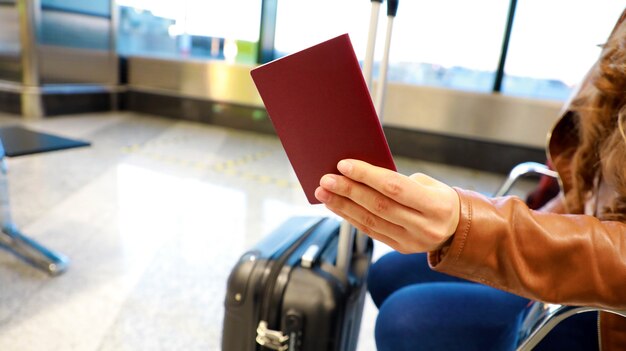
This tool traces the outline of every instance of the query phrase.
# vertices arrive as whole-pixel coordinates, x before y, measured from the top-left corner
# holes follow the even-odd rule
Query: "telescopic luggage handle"
[[[367,236],[359,232],[348,222],[343,220],[340,226],[337,262],[337,267],[342,270],[348,273],[352,256],[352,251],[356,241],[356,248],[357,252],[365,252],[367,245]],[[373,97],[374,105],[382,124],[383,106],[387,81],[387,73],[393,21],[397,13],[399,0],[387,0],[387,30],[384,48],[383,59],[381,63],[381,70],[379,74],[379,81],[377,86],[376,93]],[[363,75],[371,94],[372,88],[372,74],[374,58],[375,46],[380,8],[383,0],[371,0],[371,13],[365,59],[363,65]]]
[[[369,27],[368,36],[365,58],[363,65],[363,75],[365,79],[367,85],[371,91],[372,76],[374,57],[376,37],[377,32],[380,7],[382,3],[382,0],[371,0],[371,11]]]
[[[379,117],[382,123],[387,82],[390,48],[392,35],[393,23],[397,12],[399,1],[397,0],[387,0],[387,24],[385,41],[382,61],[381,63],[378,82],[376,92],[374,99],[374,104]]]

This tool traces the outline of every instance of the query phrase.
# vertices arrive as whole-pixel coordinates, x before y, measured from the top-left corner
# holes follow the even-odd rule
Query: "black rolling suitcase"
[[[371,263],[373,243],[370,238],[356,231],[350,224],[327,217],[295,217],[290,219],[241,257],[229,276],[226,296],[222,340],[222,351],[278,350],[283,351],[356,351],[366,292],[367,273]],[[387,0],[387,31],[379,83],[374,98],[374,102],[378,115],[382,119],[392,25],[398,6],[398,0]],[[373,56],[379,10],[382,0],[371,0],[372,11],[366,56],[363,69],[366,81],[371,90]]]
[[[353,251],[347,267],[337,266],[338,253],[344,250],[356,250],[354,243],[348,248],[342,248],[340,242],[340,223],[336,219],[325,217],[295,217],[288,220],[251,250],[243,255],[231,273],[228,281],[222,342],[222,351],[275,350],[327,351],[337,350],[348,351],[356,349],[366,290],[366,278],[371,259],[373,244],[370,238],[366,242],[365,249]]]

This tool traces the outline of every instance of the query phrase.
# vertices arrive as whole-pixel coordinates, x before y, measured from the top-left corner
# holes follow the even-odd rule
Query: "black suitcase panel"
[[[335,219],[320,217],[294,217],[287,221],[252,249],[243,255],[232,271],[228,282],[222,340],[222,350],[227,351],[266,350],[296,350],[300,351],[339,350],[346,351],[355,350],[366,291],[365,282],[371,258],[373,244],[369,238],[365,252],[353,254],[348,272],[336,267],[338,244],[339,222]]]

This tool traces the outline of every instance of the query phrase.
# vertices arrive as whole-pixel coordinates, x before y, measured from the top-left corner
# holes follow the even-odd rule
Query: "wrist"
[[[452,242],[454,238],[454,233],[435,250],[438,252],[439,260],[443,259],[448,252],[451,246]]]

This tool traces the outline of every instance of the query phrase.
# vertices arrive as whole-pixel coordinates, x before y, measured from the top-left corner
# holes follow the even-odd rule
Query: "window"
[[[261,0],[231,0],[227,1],[207,0],[119,0],[120,12],[119,42],[118,49],[122,55],[138,55],[211,58],[251,63],[255,61],[261,14]]]
[[[73,0],[41,0],[41,7],[45,10],[50,9],[60,11],[70,12],[94,16],[105,17],[109,17],[111,8],[110,2],[105,0],[93,0],[89,1]]]
[[[462,0],[427,1],[401,1],[394,24],[390,58],[389,80],[408,83],[487,91],[491,90],[501,47],[509,2],[498,0],[478,0],[469,2]],[[369,2],[361,0],[338,1],[328,0],[315,1],[292,0],[279,3],[276,33],[276,49],[279,55],[290,53],[346,32],[350,34],[357,55],[360,59],[364,58],[371,7]],[[386,6],[382,3],[377,42],[377,57],[382,56],[386,18]]]
[[[600,52],[599,44],[603,44],[624,8],[624,1],[614,0],[580,1],[562,0],[543,1],[538,0],[526,0],[518,3],[506,61],[502,92],[510,95],[561,100],[566,99],[575,85],[581,80],[586,72],[597,59]]]
[[[501,48],[508,9],[508,1],[494,0],[477,0],[473,1],[455,0],[443,0],[441,1],[407,1],[400,3],[393,31],[393,38],[391,46],[389,80],[415,84],[438,86],[457,89],[487,91],[492,89]]]
[[[394,24],[388,81],[487,92],[493,90],[504,38],[510,1],[496,0],[442,0],[438,1],[402,1]],[[527,97],[564,100],[598,56],[600,44],[604,41],[623,8],[623,2],[618,0],[581,1],[555,0],[551,1],[527,0],[518,2],[506,58],[501,90],[504,94]],[[251,64],[256,64],[260,29],[262,0],[118,0],[120,15],[118,50],[121,55],[140,55],[221,59]],[[305,48],[344,33],[349,33],[358,58],[364,59],[371,8],[371,2],[362,0],[320,0],[316,1],[291,0],[278,2],[275,26],[275,56],[279,57]],[[380,62],[385,32],[386,6],[382,4],[379,23],[376,58]],[[378,70],[375,63],[374,71],[375,79]]]
[[[111,49],[111,23],[110,19],[111,9],[111,1],[103,0],[82,1],[78,0],[41,0],[40,28],[38,40],[40,44],[60,47],[107,51]]]
[[[362,59],[365,55],[365,51],[371,7],[370,2],[363,0],[344,0],[340,1],[332,0],[307,1],[303,0],[279,1],[277,12],[275,44],[276,55],[280,56],[298,51],[313,45],[345,33],[349,34],[357,56]]]

